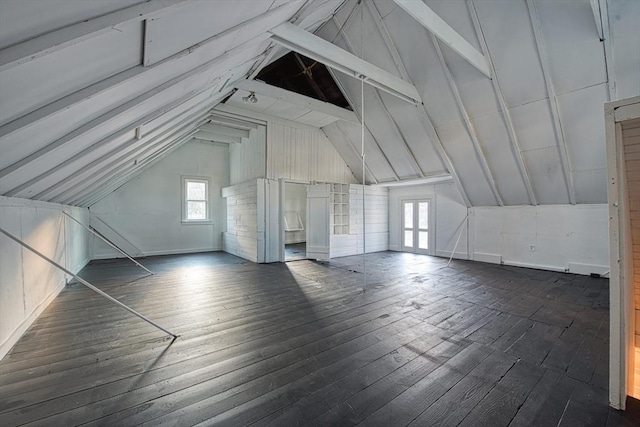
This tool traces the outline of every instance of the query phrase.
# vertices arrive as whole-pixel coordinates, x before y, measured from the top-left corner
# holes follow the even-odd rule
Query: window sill
[[[183,225],[213,225],[213,221],[211,220],[182,220],[181,223]]]

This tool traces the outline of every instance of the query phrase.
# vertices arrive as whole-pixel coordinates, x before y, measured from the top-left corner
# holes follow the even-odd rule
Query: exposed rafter
[[[609,18],[607,2],[606,0],[599,0],[600,17],[603,35],[602,36],[603,40],[606,66],[609,101],[617,100],[617,92],[616,88],[613,55],[613,42],[609,22]]]
[[[546,87],[553,118],[555,133],[561,160],[562,168],[571,205],[576,203],[575,189],[573,180],[573,176],[570,164],[566,141],[563,130],[558,107],[556,93],[553,86],[548,58],[541,27],[540,21],[534,0],[527,0],[527,5],[533,29]]]
[[[428,138],[432,143],[445,168],[451,176],[467,207],[471,206],[470,200],[463,186],[459,176],[436,131],[423,103],[419,103],[416,110],[427,133]],[[402,60],[398,50],[389,33],[380,13],[373,3],[371,6],[367,1],[363,2],[368,6],[378,27],[388,49],[391,53],[392,57],[397,59],[396,66],[401,76],[408,81],[412,81]]]
[[[352,111],[337,106],[330,103],[321,101],[259,81],[251,80],[240,80],[234,85],[238,88],[280,100],[302,107],[323,113],[335,118],[347,121],[356,124],[360,124],[357,115]]]
[[[111,90],[121,88],[127,85],[144,85],[144,80],[152,79],[156,74],[163,73],[170,69],[182,69],[181,64],[186,63],[201,52],[206,52],[218,43],[231,37],[242,31],[245,37],[253,32],[256,38],[232,47],[216,59],[227,59],[236,52],[241,45],[250,46],[268,38],[268,34],[261,34],[256,31],[264,26],[277,25],[285,20],[299,8],[297,3],[286,3],[263,14],[248,20],[207,39],[200,42],[157,63],[147,67],[140,65],[129,69],[68,95],[8,123],[0,126],[0,138],[26,127],[31,126],[42,120],[49,118],[62,111],[66,110],[104,94]]]
[[[108,121],[119,117],[128,118],[132,109],[149,100],[153,97],[159,96],[163,93],[182,83],[184,80],[196,77],[206,72],[211,72],[211,68],[233,65],[237,66],[248,61],[241,55],[229,57],[219,57],[185,73],[166,82],[150,91],[123,104],[94,119],[59,139],[32,153],[28,156],[0,170],[0,180],[19,169],[27,167],[33,162],[54,150],[69,144],[78,139],[92,130]],[[181,99],[163,106],[153,112],[142,117],[134,117],[111,135],[111,138],[133,129],[150,121],[172,109],[194,95],[218,84],[217,78],[206,87],[199,88],[188,93]],[[233,60],[233,64],[229,64],[228,60]],[[248,60],[254,61],[255,57]]]
[[[142,3],[120,10],[116,11],[53,31],[6,48],[0,51],[0,72],[31,61],[109,31],[119,31],[116,26],[128,23],[144,20],[160,12],[164,12],[170,7],[193,0],[149,0]]]
[[[416,88],[411,84],[389,73],[374,65],[367,62],[327,41],[292,24],[284,23],[270,30],[274,41],[290,49],[355,78],[365,77],[367,83],[411,103],[421,102],[420,96]]]
[[[337,123],[333,123],[335,128],[341,136],[347,143],[350,148],[352,149],[356,156],[360,158],[361,154],[355,147],[352,142],[344,132],[338,125]],[[368,172],[367,176],[371,177],[374,183],[378,183],[378,181],[365,159],[365,167]],[[323,127],[323,131],[326,135],[326,132]],[[362,173],[361,171],[357,172],[361,175]]]
[[[450,26],[422,1],[408,0],[394,0],[398,5],[440,40],[456,52],[487,77],[492,77],[485,55],[479,52],[466,40]]]
[[[463,118],[473,144],[475,151],[488,182],[491,188],[497,203],[501,206],[505,205],[499,193],[496,183],[481,146],[479,140],[477,132],[463,103],[458,87],[446,62],[437,38],[431,33],[432,42],[434,46],[442,68],[445,74],[459,110]]]
[[[468,7],[477,36],[490,69],[492,78],[491,79],[506,125],[514,153],[515,159],[520,171],[531,205],[537,205],[536,197],[532,186],[530,177],[522,156],[522,152],[509,109],[500,86],[481,26],[479,20],[474,4],[472,0],[467,0]]]
[[[602,42],[604,38],[604,37],[602,25],[601,15],[599,3],[599,0],[590,0],[590,2],[591,8],[593,13],[597,31],[599,37]]]
[[[249,121],[239,120],[224,116],[213,113],[209,115],[209,122],[221,125],[227,127],[232,127],[237,129],[244,130],[258,129],[259,125],[255,123]]]

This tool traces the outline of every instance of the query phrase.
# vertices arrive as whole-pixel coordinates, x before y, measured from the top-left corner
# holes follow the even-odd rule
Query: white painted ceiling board
[[[257,95],[258,103],[247,102],[246,105],[241,98],[248,96],[249,92],[239,89],[225,102],[226,105],[230,105],[235,107],[242,108],[247,110],[259,112],[263,112],[272,105],[279,101],[275,98],[269,97],[265,95]]]
[[[536,5],[540,19],[543,37],[548,54],[552,82],[557,94],[561,94],[578,89],[598,84],[606,81],[606,76],[603,45],[600,41],[596,29],[593,14],[588,0],[580,1],[538,1]]]
[[[522,1],[508,1],[475,1],[475,5],[481,25],[507,105],[512,107],[543,99],[547,97],[546,89],[539,57],[526,3]]]
[[[481,166],[476,157],[472,152],[473,148],[472,142],[462,122],[454,122],[437,127],[436,131],[445,146],[445,150],[458,172],[462,184],[465,189],[470,200],[474,206],[493,206],[497,204],[487,180],[484,176]]]
[[[297,118],[296,121],[316,127],[320,128],[329,124],[339,119],[329,116],[323,113],[316,111],[310,111],[302,115]]]
[[[523,179],[516,162],[515,157],[503,118],[500,113],[495,113],[471,119],[478,134],[478,138],[490,169],[495,179],[496,185],[505,205],[523,205],[529,203]]]
[[[397,7],[396,9],[386,17],[384,21],[397,48],[401,58],[413,83],[421,95],[430,118],[436,127],[455,121],[461,120],[456,104],[434,49],[430,41],[427,30],[416,22],[413,18]],[[425,42],[417,44],[413,41],[425,39]]]
[[[607,184],[606,168],[599,169],[580,171],[574,171],[574,182],[576,197],[576,202],[580,204],[589,204],[606,203],[607,199],[606,182]]]
[[[145,47],[145,65],[151,65],[200,42],[232,28],[237,24],[265,13],[273,2],[269,0],[235,1],[233,0],[215,0],[217,1],[189,2],[175,7],[168,13],[162,14],[147,21]]]
[[[603,112],[603,106],[607,99],[607,85],[603,84],[564,94],[558,97],[558,107],[561,115],[567,146],[567,150],[573,171],[606,168],[606,154]]]
[[[277,117],[280,117],[289,120],[295,121],[299,117],[311,111],[310,109],[305,108],[280,100],[277,101],[277,102],[271,105],[263,111],[263,113]]]
[[[365,132],[365,151],[367,164],[371,167],[378,181],[395,181],[395,176],[393,171],[384,157],[380,153],[373,140],[369,132]],[[361,143],[361,127],[344,121],[335,122],[339,128],[351,142],[358,152],[360,151]]]
[[[141,0],[98,0],[86,1],[50,0],[39,2],[36,6],[33,1],[17,0],[1,0],[0,5],[0,49],[66,26],[137,4]],[[33,7],[37,6],[37,10]]]
[[[0,124],[4,124],[20,116],[30,112],[55,100],[136,65],[140,64],[140,46],[142,42],[142,24],[138,22],[123,27],[120,31],[110,32],[29,62],[19,67],[14,67],[0,73],[1,97],[13,101],[0,103]]]
[[[362,182],[362,170],[361,159],[354,147],[350,145],[349,141],[345,138],[343,133],[339,130],[336,122],[323,127],[322,130],[345,162],[349,167],[359,182]],[[369,170],[367,170],[368,179],[371,180]]]
[[[557,147],[547,147],[527,151],[523,153],[523,159],[527,168],[538,204],[567,204],[570,202]]]
[[[513,122],[516,129],[520,146],[523,152],[548,147],[557,147],[558,143],[554,131],[553,120],[548,98],[511,108],[510,111]]]
[[[613,34],[612,42],[616,53],[614,57],[614,64],[616,88],[618,99],[623,99],[640,94],[640,37],[638,33],[640,26],[640,1],[634,0],[617,0],[608,3],[610,19],[609,23]]]
[[[417,162],[425,174],[445,171],[446,168],[435,149],[432,141],[428,138],[425,130],[418,115],[417,107],[412,105],[386,93],[382,93],[381,96],[388,108],[390,113],[401,130],[404,137],[411,150],[414,154]]]

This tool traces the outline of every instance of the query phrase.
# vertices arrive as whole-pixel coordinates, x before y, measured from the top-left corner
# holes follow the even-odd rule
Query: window
[[[183,222],[197,223],[210,222],[209,182],[207,178],[187,177],[183,177],[183,210],[182,218]]]

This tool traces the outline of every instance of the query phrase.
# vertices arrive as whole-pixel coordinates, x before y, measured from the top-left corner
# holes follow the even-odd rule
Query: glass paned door
[[[429,201],[423,200],[419,201],[402,201],[402,207],[403,231],[402,236],[403,240],[402,245],[404,251],[429,254]]]

